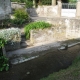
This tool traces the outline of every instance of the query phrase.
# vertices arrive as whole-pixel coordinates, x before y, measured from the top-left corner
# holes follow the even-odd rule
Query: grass
[[[73,62],[71,66],[69,68],[62,70],[58,71],[60,72],[56,72],[54,73],[49,75],[49,76],[39,80],[80,80],[80,57],[77,57]]]
[[[43,21],[39,21],[37,22],[33,22],[25,26],[24,31],[25,29],[26,38],[29,39],[30,37],[30,31],[34,29],[42,29],[46,28],[51,27],[51,24],[48,23]]]

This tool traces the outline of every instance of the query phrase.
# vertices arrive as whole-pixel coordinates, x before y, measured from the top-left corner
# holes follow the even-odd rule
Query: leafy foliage
[[[4,56],[3,55],[2,50],[2,46],[3,48],[6,43],[6,41],[5,40],[0,38],[0,71],[6,70],[7,72],[9,68],[8,60],[9,59]]]
[[[23,9],[18,9],[14,11],[13,16],[15,18],[9,19],[5,19],[0,21],[0,27],[1,29],[5,28],[9,28],[14,26],[14,25],[18,27],[22,26],[22,25],[27,23],[30,22],[31,19],[30,18],[28,15],[28,13]]]
[[[16,9],[18,10],[15,10],[14,14],[15,18],[26,19],[28,18],[28,14],[25,10],[21,9]]]
[[[11,26],[11,19],[3,19],[5,20],[0,20],[0,28],[7,28]]]
[[[1,38],[0,39],[0,48],[4,46],[6,44],[6,40],[5,40]]]
[[[9,59],[4,56],[0,56],[0,71],[6,70],[7,72],[9,68],[8,60]]]
[[[33,0],[27,0],[28,1],[25,1],[27,9],[28,8],[32,8],[33,6]]]
[[[52,4],[52,0],[42,0],[41,3],[43,5],[51,5]]]
[[[18,10],[15,10],[14,14],[15,18],[13,19],[13,23],[16,24],[22,24],[27,21],[28,21],[29,17],[27,12],[25,10],[21,9],[16,9]]]
[[[26,3],[26,7],[29,8],[33,7],[33,0],[11,0],[11,2],[15,2],[22,3]]]
[[[4,29],[0,31],[0,38],[2,39],[0,40],[0,45],[3,45],[4,46],[3,44],[5,44],[5,40],[7,41],[13,41],[14,42],[14,41],[17,41],[18,39],[14,37],[16,35],[17,37],[20,38],[21,35],[21,33],[19,28],[9,28],[9,29]],[[4,39],[6,39],[4,40]],[[2,46],[1,46],[2,47]]]
[[[5,28],[10,27],[15,24],[16,25],[23,25],[21,24],[29,22],[30,19],[27,12],[23,9],[17,9],[16,11],[15,9],[13,16],[15,17],[12,19],[6,19],[1,21],[0,24],[0,28]]]
[[[11,2],[17,2],[24,3],[26,1],[24,0],[11,0]]]
[[[26,38],[29,39],[30,37],[30,30],[37,29],[42,29],[46,28],[51,27],[51,24],[50,24],[46,22],[40,21],[36,22],[33,22],[25,26],[24,31],[25,29]]]
[[[70,3],[74,3],[78,1],[76,0],[69,0]]]

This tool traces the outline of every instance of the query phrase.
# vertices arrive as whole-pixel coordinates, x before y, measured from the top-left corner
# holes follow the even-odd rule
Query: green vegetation
[[[6,43],[6,41],[4,39],[0,38],[0,48],[2,48]]]
[[[19,28],[10,28],[8,29],[4,29],[0,31],[0,38],[1,38],[7,41],[8,42],[9,41],[14,42],[19,40],[16,38],[20,38],[21,34],[21,32]],[[15,34],[17,36],[18,37],[14,38]],[[2,44],[3,46],[3,43],[0,43],[0,46]],[[2,41],[3,41],[3,40],[2,39]]]
[[[6,28],[10,27],[11,23],[11,19],[5,19],[1,21],[0,22],[0,28]]]
[[[11,2],[18,2],[23,3],[27,0],[11,0]]]
[[[0,38],[0,71],[6,70],[7,72],[9,68],[8,60],[9,59],[4,56],[2,50],[2,46],[3,48],[6,43],[6,41],[5,40]]]
[[[76,0],[69,0],[70,3],[76,3],[78,1]]]
[[[19,9],[15,10],[14,14],[15,18],[25,19],[25,21],[28,17],[28,13],[24,10],[22,9]]]
[[[29,8],[33,7],[33,0],[11,0],[11,2],[15,2],[22,3],[26,3],[26,7]]]
[[[7,72],[9,69],[8,58],[7,58],[4,56],[0,56],[0,71],[6,70]]]
[[[17,9],[16,11],[15,9],[14,16],[15,18],[11,21],[15,24],[22,24],[28,21],[29,17],[27,12],[25,10],[21,9]]]
[[[56,72],[52,74],[51,74],[47,77],[40,80],[80,80],[80,56],[78,57],[74,60],[72,64],[69,68],[62,70],[58,71],[60,72]]]
[[[24,31],[25,29],[26,38],[29,39],[30,37],[30,30],[37,29],[42,29],[46,28],[51,27],[51,24],[50,24],[46,22],[40,21],[36,22],[33,22],[25,26]]]
[[[33,6],[33,0],[27,0],[28,1],[25,1],[27,9],[28,8],[32,8]]]
[[[41,3],[43,5],[51,5],[52,4],[52,0],[42,0]]]
[[[22,3],[26,3],[26,7],[28,8],[32,8],[33,6],[33,0],[11,0],[11,2],[15,2]],[[39,5],[51,5],[52,4],[52,0],[40,0],[42,1],[38,0],[34,0],[36,1],[36,5],[35,3],[36,7]]]
[[[17,27],[20,25],[22,25],[29,22],[30,20],[30,19],[27,12],[23,9],[17,9],[16,11],[15,9],[13,16],[15,17],[12,19],[6,19],[1,21],[0,24],[0,28],[9,28],[10,26],[17,25]]]

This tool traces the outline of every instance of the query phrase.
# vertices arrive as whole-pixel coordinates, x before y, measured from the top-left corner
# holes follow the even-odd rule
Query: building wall
[[[11,13],[11,4],[10,0],[0,0],[0,20],[4,19],[9,18],[9,14]]]

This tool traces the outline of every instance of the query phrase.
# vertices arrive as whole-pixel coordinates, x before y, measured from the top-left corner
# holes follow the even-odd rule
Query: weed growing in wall
[[[25,26],[24,31],[25,29],[26,38],[29,39],[30,37],[30,30],[37,29],[42,29],[46,28],[51,27],[51,24],[50,24],[46,22],[40,21],[36,22],[33,22]]]

